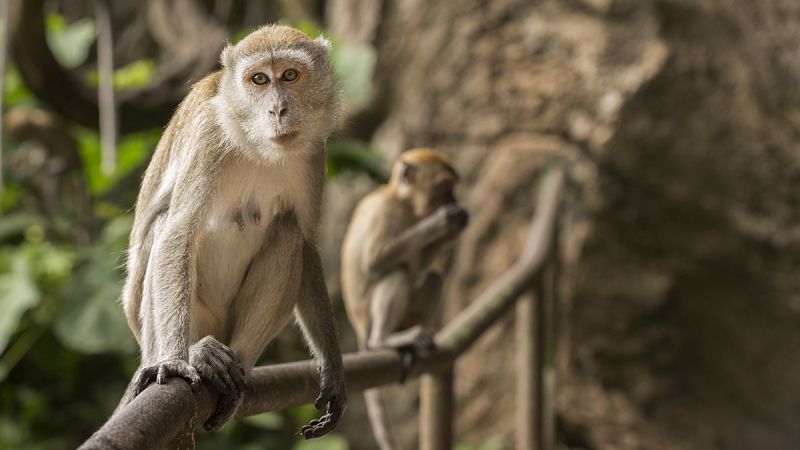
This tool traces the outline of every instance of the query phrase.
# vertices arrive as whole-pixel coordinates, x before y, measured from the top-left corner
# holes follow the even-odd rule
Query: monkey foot
[[[311,439],[321,437],[334,429],[338,423],[346,406],[346,396],[343,385],[336,388],[323,386],[322,391],[315,402],[315,407],[319,410],[327,405],[327,410],[325,414],[319,418],[311,421],[308,424],[301,427],[300,434],[306,439]]]
[[[241,399],[245,384],[245,372],[241,363],[229,348],[211,336],[206,336],[191,347],[189,359],[191,363],[197,370],[203,380],[219,394],[216,410],[204,424],[204,430],[213,431],[219,428],[229,420],[235,411]]]
[[[394,348],[401,353],[403,364],[403,368],[399,382],[403,384],[410,374],[418,358],[428,356],[435,348],[434,336],[433,331],[420,325],[413,327],[394,334],[388,337],[385,342],[387,346]]]
[[[139,395],[143,390],[155,381],[158,384],[165,384],[168,377],[179,377],[189,382],[193,391],[196,391],[199,386],[201,379],[196,369],[186,361],[178,359],[170,359],[151,366],[141,368],[134,377],[133,386],[134,386],[133,395],[135,397]]]

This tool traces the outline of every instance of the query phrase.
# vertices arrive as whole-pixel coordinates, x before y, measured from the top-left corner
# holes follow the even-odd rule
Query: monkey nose
[[[269,114],[278,118],[281,118],[285,116],[287,112],[287,107],[284,105],[275,105],[269,110]]]

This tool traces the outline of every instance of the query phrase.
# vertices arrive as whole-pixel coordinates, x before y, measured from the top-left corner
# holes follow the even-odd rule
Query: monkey
[[[443,275],[457,238],[468,223],[468,213],[457,205],[453,191],[459,176],[452,164],[441,152],[428,148],[415,148],[404,152],[394,164],[388,184],[380,187],[362,199],[357,205],[345,235],[341,255],[342,291],[349,320],[354,329],[360,350],[382,347],[402,347],[410,345],[417,352],[429,351],[433,341],[431,332],[435,325]],[[381,450],[395,449],[378,391],[372,389],[365,392],[367,410],[376,440]]]
[[[141,363],[120,405],[124,405],[153,383],[164,384],[169,377],[183,378],[196,390],[203,381],[219,394],[216,409],[203,425],[208,432],[218,429],[234,415],[254,365],[268,343],[295,317],[320,369],[320,393],[315,403],[317,409],[327,408],[324,415],[300,429],[306,439],[322,436],[335,427],[346,405],[343,365],[333,316],[316,243],[325,172],[325,142],[337,123],[341,97],[329,62],[330,42],[323,37],[312,39],[300,31],[287,26],[267,25],[222,50],[219,69],[194,84],[170,121],[145,173],[136,205],[127,259],[127,275],[122,297],[124,313],[141,350]]]

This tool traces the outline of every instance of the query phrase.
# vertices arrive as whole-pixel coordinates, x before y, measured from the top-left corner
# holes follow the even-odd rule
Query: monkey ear
[[[399,178],[401,182],[406,183],[413,183],[416,177],[417,167],[404,161],[400,161]]]
[[[314,38],[314,42],[326,53],[324,54],[329,54],[331,50],[332,46],[332,44],[330,40],[325,37],[321,35],[315,39]]]
[[[229,44],[231,43],[227,41],[225,46],[221,53],[219,62],[223,68],[229,67],[232,57],[233,49],[233,45]]]

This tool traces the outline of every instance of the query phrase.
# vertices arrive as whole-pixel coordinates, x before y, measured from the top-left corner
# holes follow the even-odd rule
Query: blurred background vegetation
[[[137,366],[137,348],[118,303],[124,274],[121,266],[132,221],[132,208],[141,175],[166,123],[154,121],[119,135],[117,167],[109,174],[100,170],[100,143],[97,128],[51,113],[47,102],[31,92],[12,61],[8,62],[3,83],[5,131],[3,138],[5,180],[0,198],[0,439],[0,449],[72,449],[95,430],[115,407],[128,379]],[[43,13],[46,43],[59,64],[86,87],[97,87],[96,28],[92,2],[63,2],[44,2]],[[197,448],[220,449],[290,448],[343,450],[349,448],[345,440],[335,434],[320,440],[307,442],[297,439],[296,430],[317,414],[310,406],[252,417],[226,426],[221,432],[201,437]],[[332,59],[348,108],[356,109],[368,104],[371,95],[370,82],[375,56],[372,47],[343,45],[333,37]],[[138,36],[129,37],[148,49],[133,55],[114,54],[123,63],[114,71],[113,86],[120,95],[157,83],[159,58],[166,58],[143,24]],[[348,170],[363,172],[379,180],[385,176],[376,156],[365,143],[340,132],[330,143],[328,174],[333,178]],[[246,18],[247,5],[228,5],[237,11],[220,12],[216,18],[236,16],[224,27],[233,43],[260,24],[275,21],[296,26],[313,37],[323,31],[317,23],[284,14],[282,4],[255,8],[256,13]],[[304,358],[308,356],[295,335],[272,347],[262,362]],[[213,20],[212,2],[197,2],[196,8]],[[123,11],[114,15],[115,25],[130,20]],[[19,46],[25,51],[25,36],[16,36]],[[168,101],[158,107],[168,111],[176,106]],[[129,2],[118,9],[137,8],[136,2]],[[41,77],[63,76],[41,70]],[[179,86],[179,96],[187,86]]]
[[[385,177],[387,166],[404,148],[434,146],[452,157],[463,181],[457,194],[472,218],[460,240],[444,296],[446,319],[460,311],[517,258],[534,208],[531,194],[542,171],[555,159],[568,166],[572,188],[561,225],[562,271],[555,358],[548,360],[547,378],[555,383],[556,434],[559,448],[626,450],[792,450],[800,448],[800,191],[800,8],[798,0],[401,0],[113,0],[111,12],[119,132],[117,168],[103,173],[98,131],[96,14],[94,0],[11,0],[9,56],[3,79],[3,191],[0,197],[0,449],[71,449],[92,433],[112,411],[138,360],[118,302],[130,213],[143,170],[165,124],[191,83],[216,68],[220,49],[261,24],[281,21],[315,34],[323,30],[334,42],[333,60],[346,100],[344,121],[329,143],[328,176],[320,236],[321,253],[345,351],[356,348],[338,298],[338,247],[354,204]],[[507,317],[458,362],[456,376],[458,450],[511,448],[515,406],[513,317]],[[305,407],[243,419],[214,434],[199,433],[199,448],[374,449],[359,395],[355,395],[336,434],[318,441],[298,442],[295,432],[315,411]],[[415,448],[417,396],[412,382],[387,391],[390,418],[403,448]],[[292,326],[266,352],[262,363],[306,359],[308,354]]]

